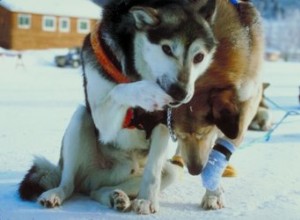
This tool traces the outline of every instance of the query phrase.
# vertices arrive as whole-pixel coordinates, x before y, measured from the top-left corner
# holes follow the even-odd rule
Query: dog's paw
[[[208,191],[207,191],[203,198],[200,206],[204,209],[207,210],[215,210],[220,209],[225,207],[224,195],[223,192],[219,193],[215,193]]]
[[[121,84],[117,86],[114,90],[112,94],[113,99],[117,101],[119,104],[134,107],[140,107],[147,111],[152,112],[158,110],[162,110],[164,106],[172,102],[172,98],[155,83],[155,82],[143,80],[144,81],[138,81],[133,83],[125,84]]]
[[[60,206],[62,203],[63,202],[60,196],[59,195],[58,191],[56,189],[52,189],[52,190],[47,191],[40,195],[40,196],[37,201],[38,203],[46,208],[52,208]]]
[[[136,105],[142,108],[147,111],[151,112],[157,110],[162,110],[165,105],[169,104],[172,100],[172,98],[167,94],[155,83],[148,81],[142,81],[138,83],[140,83],[140,87],[139,92],[136,93],[134,97],[137,102]]]
[[[158,206],[154,205],[151,201],[142,199],[134,199],[132,203],[132,207],[133,211],[134,211],[138,214],[143,214],[145,215],[154,213],[158,211]]]
[[[125,212],[123,211],[128,211],[131,205],[130,200],[126,193],[121,190],[114,190],[111,194],[110,201],[111,199],[111,204],[114,209],[118,211]]]

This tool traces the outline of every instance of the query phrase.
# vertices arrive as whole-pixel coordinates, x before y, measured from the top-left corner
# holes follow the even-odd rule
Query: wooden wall
[[[7,48],[11,48],[11,30],[12,16],[11,12],[10,12],[4,8],[0,7],[0,47]]]
[[[77,33],[77,18],[70,17],[70,32],[60,32],[59,27],[59,16],[55,16],[57,24],[56,25],[56,30],[52,32],[43,30],[42,25],[43,15],[31,14],[31,27],[28,29],[22,29],[18,27],[18,13],[13,12],[9,12],[5,14],[11,17],[9,27],[9,29],[6,29],[4,35],[2,43],[0,39],[0,46],[6,48],[18,50],[35,49],[60,48],[66,48],[78,46],[82,45],[83,40],[87,33]],[[90,26],[92,30],[97,20],[90,19]],[[2,28],[1,30],[1,35],[3,35]],[[0,12],[1,16],[2,14],[1,10]]]

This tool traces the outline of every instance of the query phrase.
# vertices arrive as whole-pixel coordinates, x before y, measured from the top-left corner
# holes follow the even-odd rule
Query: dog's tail
[[[18,191],[21,198],[25,200],[35,200],[37,199],[39,195],[48,190],[54,188],[58,186],[61,178],[61,171],[60,167],[53,164],[44,158],[40,157],[36,157],[32,166],[29,170],[20,184],[19,187]]]

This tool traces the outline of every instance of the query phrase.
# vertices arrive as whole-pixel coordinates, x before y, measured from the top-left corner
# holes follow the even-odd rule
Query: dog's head
[[[213,147],[219,131],[215,125],[206,123],[207,122],[195,120],[194,118],[190,121],[175,123],[175,133],[177,136],[178,142],[178,146],[181,155],[186,166],[188,170],[191,175],[198,175],[202,170],[205,166],[208,160],[209,155]]]
[[[180,148],[180,152],[186,166],[188,170],[191,175],[196,175],[200,174],[202,170],[206,165],[210,153],[216,139],[218,135],[218,130],[216,126],[208,125],[200,127],[197,131],[191,132],[186,132],[183,130],[177,130],[178,146]]]
[[[188,104],[184,104],[177,108],[173,110],[173,123],[174,131],[177,137],[178,141],[178,148],[186,166],[190,174],[195,175],[199,174],[205,166],[208,160],[209,155],[217,137],[219,136],[219,131],[215,124],[206,119],[206,118],[210,111],[210,106],[206,104],[208,95],[208,93],[206,93],[202,90],[197,90],[193,98]]]
[[[201,87],[196,87],[196,91],[191,101],[173,110],[173,123],[174,131],[178,139],[178,147],[190,174],[195,175],[199,174],[205,166],[208,160],[209,155],[213,147],[218,136],[223,133],[230,138],[236,138],[239,131],[239,112],[238,104],[236,101],[234,89],[213,90],[213,91],[204,89]]]
[[[211,27],[215,10],[215,1],[211,0],[200,7],[191,7],[196,3],[190,3],[188,0],[184,5],[172,3],[167,4],[160,2],[160,6],[135,6],[130,9],[130,13],[134,22],[135,27],[134,46],[134,61],[137,72],[145,79],[155,81],[159,84],[164,91],[172,97],[174,101],[171,105],[174,107],[187,102],[192,98],[194,91],[194,84],[197,78],[207,69],[211,62],[216,46],[216,40],[213,34]],[[196,0],[190,2],[197,2]]]

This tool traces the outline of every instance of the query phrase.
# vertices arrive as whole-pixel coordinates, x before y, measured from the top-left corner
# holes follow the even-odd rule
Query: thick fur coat
[[[230,140],[235,146],[239,146],[243,140],[246,132],[251,121],[256,114],[261,97],[262,91],[262,83],[260,77],[260,68],[263,58],[263,34],[260,15],[250,1],[242,1],[238,4],[234,5],[228,1],[220,0],[216,0],[216,6],[211,27],[217,42],[217,47],[211,64],[207,70],[196,80],[195,93],[191,101],[173,110],[173,123],[174,131],[178,138],[178,149],[177,153],[182,156],[185,164],[191,174],[195,175],[199,174],[206,165],[211,151],[217,138],[223,136],[223,138]],[[215,192],[207,191],[202,201],[202,207],[209,209],[216,209],[224,207],[223,192],[220,186]]]
[[[145,214],[157,212],[159,208],[158,194],[159,190],[170,184],[176,175],[177,166],[173,165],[166,161],[166,148],[169,138],[168,129],[161,120],[166,105],[176,107],[191,100],[194,93],[194,86],[197,79],[210,65],[216,46],[215,37],[210,26],[213,19],[214,1],[208,1],[199,9],[194,7],[194,1],[174,0],[112,0],[105,6],[101,23],[85,40],[82,52],[86,106],[80,106],[74,114],[65,133],[62,144],[61,157],[58,166],[50,164],[47,160],[38,158],[22,182],[19,191],[22,198],[27,199],[33,199],[37,197],[38,202],[45,207],[52,207],[59,206],[75,192],[85,192],[93,198],[103,204],[122,211],[131,209],[138,213]],[[101,45],[114,68],[119,70],[126,82],[118,82],[107,69],[107,62],[103,63],[99,59],[93,42]],[[129,109],[133,110],[135,128],[123,127]],[[143,115],[143,120],[135,119],[136,115]],[[132,202],[129,198],[135,198]],[[142,127],[135,126],[142,124]]]

